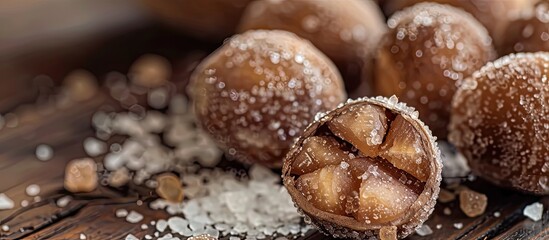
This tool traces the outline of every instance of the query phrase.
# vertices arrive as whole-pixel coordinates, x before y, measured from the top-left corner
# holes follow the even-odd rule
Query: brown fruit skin
[[[314,0],[280,1],[259,0],[252,3],[248,6],[239,24],[238,31],[241,32],[252,29],[279,29],[289,31],[311,41],[316,47],[327,55],[338,67],[344,78],[347,91],[351,97],[362,97],[371,94],[372,68],[372,60],[375,55],[375,51],[382,36],[386,29],[386,25],[381,11],[372,0]],[[365,77],[361,79],[361,74]]]
[[[277,30],[255,30],[234,36],[202,62],[192,74],[189,93],[194,102],[194,110],[201,126],[214,137],[219,146],[227,152],[231,157],[247,163],[259,163],[272,167],[281,167],[283,155],[284,157],[292,142],[313,119],[316,113],[331,110],[346,99],[341,77],[332,62],[309,42],[298,37],[293,33]]]
[[[473,15],[489,32],[496,46],[500,46],[507,36],[505,35],[505,31],[509,23],[526,7],[531,6],[531,0],[385,0],[382,8],[386,16],[390,16],[397,11],[398,11],[422,2],[433,2],[441,4],[446,4],[463,9]]]
[[[420,117],[431,129],[437,138],[446,139],[451,101],[457,84],[496,56],[490,38],[485,30],[473,17],[462,10],[450,6],[431,3],[421,3],[395,14],[387,21],[390,29],[385,36],[381,47],[378,52],[375,69],[375,83],[374,88],[377,94],[384,96],[396,95],[400,99],[417,109],[420,113]],[[432,22],[413,21],[431,18]],[[446,24],[440,22],[445,20]]]
[[[172,26],[191,36],[214,42],[220,41],[233,34],[243,12],[245,8],[251,0],[193,0],[189,1],[185,0],[141,0],[144,6],[154,15],[167,24]]]
[[[450,127],[449,139],[467,159],[473,173],[499,186],[510,187],[524,192],[541,195],[549,194],[548,182],[549,178],[549,81],[549,52],[540,52],[533,54],[512,54],[501,58],[493,63],[489,63],[465,81],[457,91],[452,104],[452,117]]]
[[[358,239],[367,239],[378,235],[381,227],[393,225],[398,227],[398,234],[399,238],[404,238],[410,234],[427,219],[434,209],[434,207],[440,188],[442,164],[440,156],[440,151],[431,132],[427,126],[417,118],[417,112],[412,108],[403,103],[396,103],[397,99],[394,96],[389,99],[383,97],[369,98],[363,98],[355,100],[348,100],[346,103],[318,118],[306,128],[303,134],[299,137],[285,157],[282,172],[283,183],[299,211],[305,217],[305,221],[314,225],[321,231],[334,237]],[[424,139],[428,139],[425,143],[425,151],[429,154],[430,172],[423,191],[405,214],[405,216],[384,224],[368,224],[358,221],[351,217],[337,215],[325,212],[318,209],[308,202],[304,195],[295,188],[295,176],[291,176],[291,167],[296,155],[301,151],[301,146],[306,138],[314,136],[317,130],[333,119],[346,108],[361,104],[370,104],[382,107],[390,110],[395,113],[400,114],[414,126],[420,133]]]
[[[514,20],[510,23],[504,34],[503,43],[498,52],[503,55],[516,52],[526,52],[549,51],[549,1],[545,1],[541,0],[528,14],[528,15]]]

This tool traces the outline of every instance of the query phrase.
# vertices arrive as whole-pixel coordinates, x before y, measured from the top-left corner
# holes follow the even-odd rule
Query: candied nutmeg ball
[[[386,29],[383,16],[378,6],[372,0],[342,0],[338,1],[328,0],[282,1],[259,0],[250,3],[242,17],[239,27],[239,31],[244,31],[252,29],[279,29],[293,32],[299,36],[309,40],[332,60],[342,73],[347,91],[351,97],[361,97],[371,93],[372,62],[378,43]],[[361,79],[361,72],[363,72],[364,79]]]
[[[172,26],[177,28],[189,35],[211,41],[219,41],[233,34],[243,12],[248,3],[253,0],[203,0],[191,1],[169,0],[142,0],[145,6],[155,15],[161,20]]]
[[[488,64],[464,81],[456,93],[452,106],[452,117],[450,127],[449,140],[466,156],[472,172],[498,185],[513,188],[531,193],[545,195],[549,194],[549,61],[549,53],[544,52],[536,53],[522,53],[508,55]]]
[[[538,2],[533,10],[511,22],[506,31],[503,40],[503,44],[500,51],[500,54],[506,54],[516,52],[526,52],[549,51],[549,1],[543,0]]]
[[[350,100],[345,104],[321,116],[308,127],[286,155],[282,171],[283,183],[300,211],[306,216],[306,220],[312,223],[325,233],[338,237],[364,239],[376,235],[388,235],[383,231],[393,226],[397,228],[398,237],[404,238],[425,221],[433,210],[439,191],[442,164],[440,157],[440,152],[430,131],[418,118],[418,112],[402,103],[398,103],[397,97],[393,96],[389,99],[381,97]]]
[[[191,77],[190,94],[194,101],[194,108],[201,126],[214,137],[217,142],[230,156],[245,162],[254,162],[274,167],[281,167],[282,159],[293,141],[311,121],[318,112],[323,112],[334,108],[346,99],[342,80],[336,68],[330,60],[310,43],[289,32],[277,30],[255,30],[234,36],[221,47],[205,59],[195,70]]]
[[[395,95],[417,109],[420,113],[420,117],[432,130],[436,137],[445,139],[447,134],[447,125],[449,120],[450,104],[457,85],[460,81],[482,67],[486,62],[495,58],[495,52],[487,32],[471,15],[459,9],[450,6],[431,3],[421,3],[394,14],[388,21],[389,31],[385,36],[376,61],[375,78],[375,90],[380,95],[386,96]]]
[[[507,37],[504,33],[506,28],[510,21],[518,16],[524,8],[531,7],[531,0],[385,0],[382,7],[385,14],[389,16],[396,12],[405,8],[421,2],[434,2],[442,4],[446,4],[463,9],[473,15],[488,31],[492,37],[496,46],[500,46],[503,40]]]

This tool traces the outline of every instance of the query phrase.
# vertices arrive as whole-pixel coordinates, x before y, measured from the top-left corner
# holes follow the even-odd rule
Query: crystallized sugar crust
[[[549,53],[541,52],[537,53],[522,53],[508,55],[488,64],[464,81],[454,98],[449,140],[456,145],[468,160],[473,172],[497,184],[503,185],[538,194],[548,194],[549,162]]]
[[[376,64],[376,79],[375,88],[378,93],[385,96],[396,95],[403,101],[416,108],[420,113],[420,118],[431,127],[435,135],[441,138],[446,138],[452,96],[460,82],[496,56],[491,39],[485,28],[468,13],[460,9],[449,6],[432,3],[420,3],[396,13],[389,19],[387,23],[390,29],[383,42],[379,52]]]
[[[215,137],[216,142],[231,156],[245,162],[253,161],[268,165],[280,165],[281,160],[294,138],[298,136],[317,112],[325,111],[333,108],[345,99],[343,83],[337,70],[330,60],[308,42],[289,32],[275,30],[271,31],[257,30],[234,36],[199,65],[191,78],[191,86],[196,114],[202,127]]]

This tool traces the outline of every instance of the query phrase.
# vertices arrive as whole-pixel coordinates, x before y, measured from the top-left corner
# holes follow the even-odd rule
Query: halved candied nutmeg
[[[403,103],[398,103],[398,99],[394,96],[390,98],[381,97],[352,100],[318,118],[307,128],[288,153],[284,161],[282,175],[284,184],[300,211],[313,224],[325,233],[337,237],[360,239],[383,235],[381,229],[395,229],[399,238],[403,238],[411,233],[427,219],[434,207],[439,191],[442,164],[440,158],[440,153],[431,132],[425,124],[418,119],[418,113],[412,108]]]

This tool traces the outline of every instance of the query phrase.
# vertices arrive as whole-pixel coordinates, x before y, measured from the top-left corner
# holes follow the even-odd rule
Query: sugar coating
[[[293,139],[299,135],[315,114],[335,107],[345,99],[342,80],[334,65],[321,53],[308,42],[291,33],[275,30],[271,31],[257,30],[234,36],[199,65],[191,77],[191,93],[193,98],[195,111],[202,127],[213,136],[219,145],[231,156],[245,162],[256,161],[269,165],[280,165],[281,158],[286,152]]]
[[[496,45],[499,45],[507,36],[503,35],[507,25],[527,8],[531,1],[519,0],[454,0],[386,0],[383,4],[383,9],[387,16],[392,15],[395,11],[400,10],[418,3],[421,2],[433,2],[450,5],[464,10],[473,15],[488,31],[492,37]]]
[[[549,2],[540,0],[533,8],[524,8],[527,10],[521,16],[510,23],[506,31],[503,45],[499,51],[502,54],[506,54],[514,52],[526,52],[549,51]]]
[[[431,3],[421,3],[396,13],[388,20],[389,32],[385,37],[379,52],[376,67],[375,89],[378,94],[389,96],[394,94],[418,110],[422,120],[430,126],[436,136],[445,138],[452,97],[461,80],[467,77],[487,62],[495,57],[495,52],[491,43],[491,39],[484,27],[469,14],[462,10],[450,6]]]
[[[339,59],[366,55],[371,53],[385,31],[382,14],[374,4],[368,1],[348,0],[343,4],[329,0],[316,0],[314,1],[258,1],[250,4],[241,21],[240,30],[259,29],[279,29],[289,31],[309,40],[317,47],[331,58]]]
[[[547,95],[549,91],[549,53],[538,53],[522,53],[508,55],[488,64],[473,74],[471,78],[466,79],[456,94],[452,106],[452,118],[450,126],[449,140],[458,147],[467,159],[472,170],[476,174],[496,184],[512,187],[525,191],[538,194],[548,194],[549,164],[549,99]]]
[[[331,59],[338,67],[344,78],[347,91],[352,97],[363,96],[371,92],[371,80],[372,60],[378,45],[387,28],[382,14],[378,7],[373,1],[353,0],[334,1],[330,0],[315,0],[313,1],[253,1],[248,7],[242,18],[239,28],[240,32],[252,29],[278,29],[292,32],[308,40]]]

